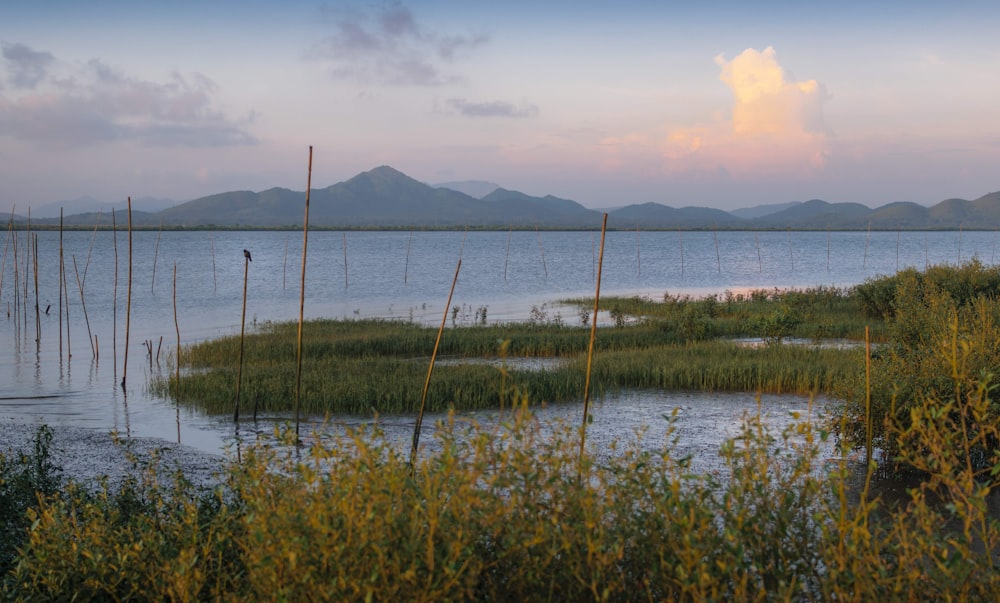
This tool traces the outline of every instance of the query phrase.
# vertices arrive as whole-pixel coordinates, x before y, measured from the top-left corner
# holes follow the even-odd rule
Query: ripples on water
[[[254,260],[248,267],[247,323],[250,328],[265,321],[294,320],[298,317],[302,232],[134,232],[133,277],[126,388],[120,387],[124,362],[126,288],[128,276],[128,235],[118,232],[117,296],[112,232],[66,232],[63,239],[70,330],[60,340],[59,233],[37,232],[39,321],[36,328],[34,274],[27,253],[27,233],[19,233],[16,286],[12,237],[7,240],[0,304],[6,314],[0,321],[0,420],[79,426],[137,436],[155,436],[217,453],[233,442],[234,430],[229,419],[184,409],[147,393],[148,378],[170,368],[176,345],[173,274],[176,265],[176,305],[182,342],[188,343],[239,332],[244,269],[243,248],[251,249]],[[485,307],[489,323],[527,319],[533,310],[572,325],[578,322],[577,310],[557,305],[559,299],[594,295],[599,232],[413,232],[310,232],[307,268],[305,311],[307,318],[390,317],[437,326],[446,311],[444,305],[460,254],[463,262],[453,302],[460,310],[457,323],[471,324]],[[854,232],[632,232],[609,232],[605,249],[602,295],[647,295],[656,300],[666,292],[698,295],[773,287],[847,286],[903,268],[978,258],[989,265],[994,262],[997,237],[993,232],[874,233]],[[630,437],[637,426],[646,424],[654,434],[662,416],[681,406],[680,434],[695,449],[714,454],[723,435],[757,402],[752,395],[634,393],[597,403],[595,425],[607,424],[607,434],[595,429],[593,440],[599,447],[614,437]],[[775,398],[776,417],[786,412],[781,405],[802,409],[809,401],[796,397]],[[579,403],[547,406],[546,415],[573,415],[581,411]],[[412,430],[412,418],[398,417],[391,421]],[[14,309],[23,302],[27,283],[27,315]],[[95,340],[97,360],[87,338]]]

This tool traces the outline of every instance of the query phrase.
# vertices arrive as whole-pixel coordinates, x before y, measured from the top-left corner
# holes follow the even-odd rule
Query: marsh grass
[[[620,329],[602,329],[595,341],[592,388],[595,396],[634,386],[706,391],[829,392],[837,380],[849,377],[863,362],[861,351],[776,345],[749,348],[722,341],[675,343],[654,324],[642,324]],[[310,413],[370,413],[415,412],[418,408],[428,362],[435,343],[435,329],[400,321],[374,319],[354,321],[311,321],[304,326],[309,335],[303,349],[301,408]],[[563,357],[568,361],[551,370],[537,371],[508,367],[503,371],[479,364],[454,362],[436,367],[427,397],[428,411],[493,408],[499,405],[502,378],[540,402],[582,400],[586,375],[587,329],[569,326],[520,324],[461,327],[447,330],[441,341],[439,354],[454,359],[494,357]],[[295,355],[296,324],[267,324],[245,337],[246,395],[267,412],[290,410],[294,397],[295,367],[287,360]],[[239,351],[239,337],[229,337],[184,348],[183,402],[213,413],[230,412]],[[155,393],[169,398],[175,390],[168,377],[158,377],[150,385]]]

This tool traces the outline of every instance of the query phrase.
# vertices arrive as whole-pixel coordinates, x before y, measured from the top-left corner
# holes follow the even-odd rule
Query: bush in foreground
[[[821,459],[821,434],[805,421],[776,436],[755,417],[747,417],[742,432],[720,449],[726,471],[719,475],[693,474],[688,459],[672,457],[670,432],[657,452],[629,445],[608,454],[578,453],[578,428],[541,426],[522,403],[499,428],[487,428],[454,420],[440,427],[438,439],[410,466],[405,452],[375,431],[313,441],[307,448],[254,446],[233,463],[217,493],[200,494],[180,476],[159,476],[154,465],[133,482],[92,495],[70,486],[64,495],[45,497],[28,515],[31,527],[13,570],[5,577],[3,595],[8,600],[447,600],[601,600],[936,600],[995,600],[1000,590],[993,559],[1000,546],[1000,526],[987,509],[992,487],[978,483],[960,463],[925,465],[931,478],[897,509],[888,509],[870,496],[867,476],[852,472],[847,461]],[[900,435],[916,450],[947,450],[948,423],[928,420]]]

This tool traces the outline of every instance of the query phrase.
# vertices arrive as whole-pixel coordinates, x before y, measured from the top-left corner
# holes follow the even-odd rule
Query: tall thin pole
[[[210,247],[212,262],[213,284],[213,293],[217,292],[216,262],[214,248],[214,231],[210,236]]]
[[[717,229],[715,224],[713,224],[713,236],[714,242],[717,258],[717,262],[718,272],[721,273],[721,257],[720,253],[718,240],[717,235]]]
[[[180,443],[180,418],[179,414],[180,410],[180,383],[181,343],[177,310],[177,299],[176,295],[177,289],[177,266],[175,261],[173,267],[173,287],[172,291],[173,303],[173,310],[175,329],[177,340],[175,366],[175,398],[177,418],[177,427],[178,443]]]
[[[283,286],[283,292],[286,288],[286,284],[287,262],[288,250],[290,235],[286,235],[286,239],[284,251],[283,266],[283,280],[282,278]]]
[[[759,233],[756,231],[754,232],[756,249],[758,258],[759,272],[762,273],[762,260],[759,241]]]
[[[344,268],[345,288],[349,287],[348,286],[348,266],[347,245],[346,232],[342,233],[343,237],[343,246],[344,264]]]
[[[161,235],[162,234],[163,218],[161,217],[160,225],[159,228],[154,249],[154,259],[152,271],[151,286],[151,293],[155,293],[155,279],[157,264],[158,255],[158,251]],[[86,275],[86,269],[85,272]]]
[[[245,266],[244,277],[243,300],[242,309],[240,342],[238,360],[238,369],[235,396],[235,403],[233,421],[239,422],[240,398],[244,350],[245,324],[247,294],[248,268],[250,260],[249,254],[245,254],[244,262]]]
[[[303,248],[300,293],[300,308],[297,335],[297,344],[295,402],[294,406],[296,439],[298,440],[300,429],[301,376],[302,370],[302,339],[304,312],[304,305],[308,232],[311,179],[313,148],[310,144],[308,159],[307,181],[303,235]]]
[[[830,269],[831,245],[831,231],[828,225],[827,248],[827,271],[831,270]]]
[[[684,256],[683,237],[683,233],[680,227],[678,227],[680,253],[681,275],[684,276]]]
[[[83,286],[77,266],[75,255],[71,256],[73,262],[76,278],[80,294],[82,309],[85,317],[85,321],[88,331],[88,336],[92,350],[92,354],[96,359],[96,350],[93,341],[93,335],[89,324],[89,320],[86,308],[84,292]]]
[[[507,240],[505,259],[504,266],[504,281],[507,282],[507,273],[509,258],[509,254],[510,246],[512,231],[512,225],[510,225],[509,228]]]
[[[579,453],[579,457],[582,461],[585,445],[586,429],[589,419],[590,385],[593,355],[598,316],[600,291],[607,218],[608,214],[604,212],[602,224],[600,250],[597,273],[594,305],[588,349],[586,377],[585,381],[584,402]]]
[[[545,258],[544,249],[539,231],[537,225],[536,225],[535,229],[538,242],[543,269],[546,280],[547,278],[547,268]]]
[[[641,277],[641,266],[640,243],[640,229],[637,223],[636,230],[636,239],[637,261],[637,275]]]
[[[132,293],[133,261],[133,243],[132,224],[131,197],[127,197],[128,223],[128,275],[127,292],[125,345],[121,385],[124,390],[126,383],[128,354],[129,348],[130,326],[130,313]]]
[[[113,304],[113,363],[117,371],[117,295],[119,272],[119,263],[117,241],[117,230],[115,210],[112,207],[112,225],[114,258]]]
[[[408,283],[407,282],[408,272],[408,267],[413,233],[410,229],[407,246],[406,257],[404,268],[404,284]]]
[[[33,234],[33,262],[34,284],[34,292],[36,327],[36,344],[40,344],[41,333],[40,320],[39,295],[38,272],[38,247],[37,234]]]
[[[59,238],[59,273],[57,277],[59,287],[58,294],[59,330],[59,357],[61,362],[63,355],[63,283],[62,275],[64,268],[63,224],[63,209],[61,206],[60,211]]]
[[[462,262],[461,256],[457,263],[456,270],[445,307],[444,313],[439,327],[431,357],[430,362],[421,397],[421,404],[415,424],[410,459],[410,468],[414,466],[417,453],[428,391],[431,378],[444,328],[446,324],[447,317]]]
[[[7,236],[6,236],[4,249],[2,262],[0,262],[0,297],[2,297],[2,288],[5,271],[7,254],[10,243],[10,239],[13,228],[13,222],[14,210],[12,207],[11,216],[8,222]]]

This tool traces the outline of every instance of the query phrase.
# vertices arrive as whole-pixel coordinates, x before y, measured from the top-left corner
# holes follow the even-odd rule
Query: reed
[[[177,266],[175,261],[173,267],[172,291],[173,313],[176,337],[177,339],[175,357],[175,367],[174,394],[177,418],[177,431],[178,443],[180,443],[181,434],[180,431],[180,407],[181,393],[180,368],[182,360],[182,351],[177,308]]]
[[[759,234],[755,230],[754,235],[759,267],[759,272],[762,273],[762,260],[759,241]]]
[[[344,264],[344,268],[345,290],[348,286],[348,268],[347,249],[347,245],[346,232],[342,233],[343,237],[343,246]]]

